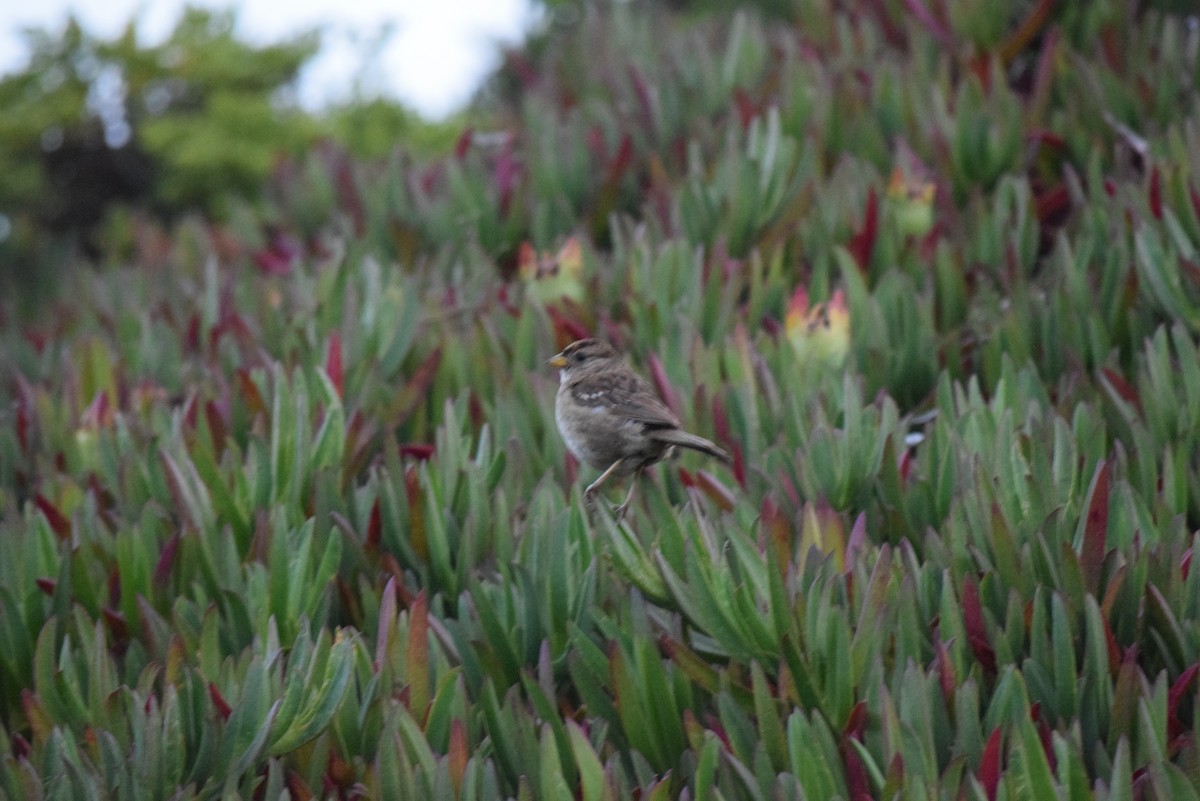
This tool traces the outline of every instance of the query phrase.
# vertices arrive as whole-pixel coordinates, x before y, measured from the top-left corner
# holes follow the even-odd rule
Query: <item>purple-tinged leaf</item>
[[[952,51],[954,47],[953,37],[949,28],[946,24],[936,18],[921,0],[903,0],[903,4],[908,11],[934,38],[943,48]]]
[[[451,720],[448,751],[448,768],[452,787],[455,797],[459,797],[470,758],[470,752],[466,728],[461,718],[455,718]]]
[[[402,457],[408,457],[420,461],[427,461],[434,455],[435,449],[435,445],[428,443],[405,443],[399,445],[398,449],[399,453]]]
[[[410,608],[408,639],[406,651],[406,676],[410,693],[408,707],[414,718],[423,724],[430,706],[430,689],[428,633],[429,627],[427,591],[421,590]]]
[[[963,615],[964,625],[969,645],[976,658],[988,674],[996,674],[996,660],[994,651],[987,636],[986,626],[975,580],[969,576],[964,578],[962,593]]]
[[[155,586],[165,586],[173,574],[179,546],[181,542],[181,535],[177,533],[169,538],[163,546],[153,574]]]
[[[1190,730],[1180,717],[1180,706],[1184,700],[1190,698],[1189,692],[1193,683],[1200,674],[1200,663],[1194,663],[1182,672],[1171,686],[1168,695],[1168,737],[1174,739],[1183,735]]]
[[[215,683],[209,681],[208,688],[210,698],[222,720],[228,720],[233,710],[226,701]]]
[[[935,642],[934,647],[935,651],[934,668],[937,673],[940,688],[943,694],[944,699],[948,707],[952,706],[958,683],[953,664],[945,642],[938,637]]]
[[[474,128],[469,126],[465,128],[456,141],[454,148],[454,155],[457,160],[462,161],[466,156],[473,142],[474,134]]]
[[[1109,499],[1112,468],[1110,461],[1102,460],[1097,465],[1088,494],[1088,503],[1085,520],[1083,539],[1080,550],[1080,564],[1087,587],[1093,594],[1097,594],[1100,586],[1101,573],[1107,550],[1107,534],[1109,511]]]
[[[1159,168],[1156,164],[1151,171],[1148,190],[1148,199],[1150,210],[1156,220],[1161,220],[1163,215],[1162,184],[1161,174]]]
[[[378,672],[387,662],[387,657],[392,634],[394,630],[398,612],[396,585],[396,577],[391,577],[388,581],[381,596],[379,605],[374,667]]]
[[[672,387],[660,359],[655,354],[650,354],[647,359],[647,365],[657,392],[659,396],[671,411],[677,416],[681,415],[680,401],[677,394]]]
[[[336,330],[330,334],[325,368],[326,372],[334,386],[340,399],[344,398],[343,391],[343,366],[340,336]]]
[[[71,522],[52,502],[39,492],[35,496],[34,500],[37,507],[41,512],[52,529],[60,540],[66,540],[71,536],[72,526]]]
[[[1109,368],[1102,368],[1101,373],[1102,379],[1107,385],[1121,400],[1134,406],[1138,413],[1142,414],[1142,407],[1139,393],[1121,374]]]
[[[1000,727],[996,727],[989,736],[981,758],[977,776],[985,791],[989,801],[995,801],[1001,768],[1001,741],[1002,735]]]
[[[862,273],[866,275],[878,235],[878,194],[873,186],[868,192],[862,228],[852,237],[848,245],[848,249]]]

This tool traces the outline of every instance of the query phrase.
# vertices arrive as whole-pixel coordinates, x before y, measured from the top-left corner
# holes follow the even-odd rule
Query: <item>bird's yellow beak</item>
[[[548,364],[553,367],[561,369],[567,365],[567,359],[560,353],[559,353],[548,360]]]

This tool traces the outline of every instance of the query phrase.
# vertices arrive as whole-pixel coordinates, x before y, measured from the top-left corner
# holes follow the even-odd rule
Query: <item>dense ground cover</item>
[[[136,213],[109,220],[100,267],[66,269],[36,314],[7,297],[0,312],[0,796],[11,798],[693,798],[1189,799],[1200,796],[1200,749],[1195,736],[1200,664],[1200,570],[1192,569],[1200,517],[1200,35],[1195,18],[1116,4],[1016,3],[1009,20],[982,3],[912,3],[790,4],[787,17],[685,15],[623,4],[566,17],[505,65],[483,102],[482,120],[444,160],[355,161],[331,146],[279,166],[262,204],[240,207],[221,225],[186,216],[167,230]],[[597,332],[631,353],[689,427],[735,454],[731,471],[690,454],[654,469],[622,524],[582,505],[581,478],[554,428],[552,353],[580,334]]]

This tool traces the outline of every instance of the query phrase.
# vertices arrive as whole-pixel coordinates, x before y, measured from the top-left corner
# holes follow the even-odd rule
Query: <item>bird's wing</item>
[[[577,402],[584,406],[603,407],[615,416],[657,427],[679,427],[680,421],[674,414],[654,393],[646,382],[635,374],[628,374],[603,383],[584,380],[572,387],[572,392]]]

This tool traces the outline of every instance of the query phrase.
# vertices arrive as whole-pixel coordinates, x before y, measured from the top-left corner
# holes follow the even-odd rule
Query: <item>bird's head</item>
[[[570,371],[590,363],[616,358],[618,354],[609,344],[593,337],[572,342],[558,354],[548,360],[548,364],[564,371]]]

